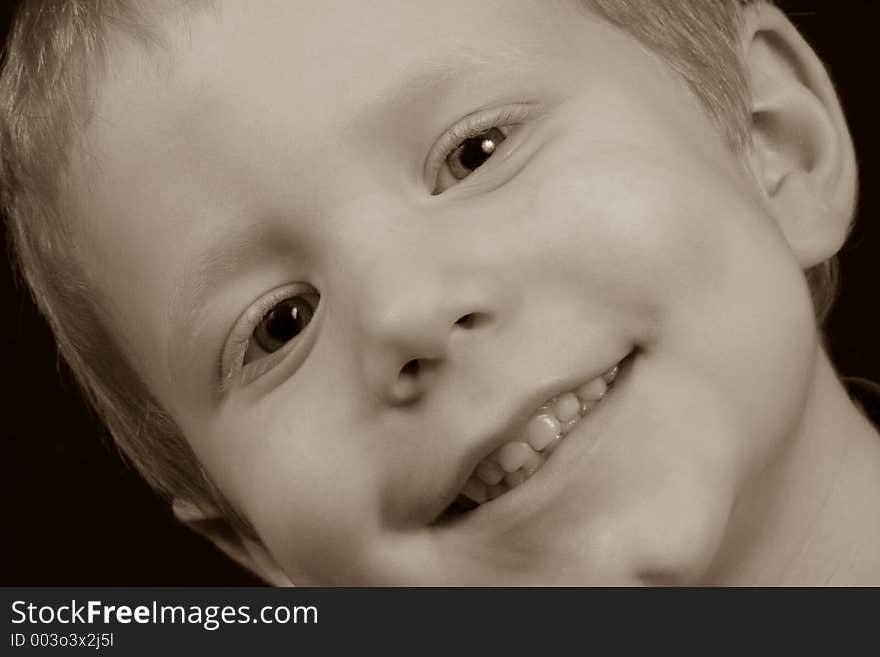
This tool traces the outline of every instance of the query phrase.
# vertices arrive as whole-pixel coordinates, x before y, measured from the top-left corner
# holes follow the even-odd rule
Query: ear
[[[804,270],[833,257],[845,241],[855,210],[857,178],[854,150],[843,113],[832,83],[821,61],[781,11],[762,1],[747,7],[744,50],[752,100],[753,147],[749,156],[752,169],[791,248]]]
[[[212,543],[234,561],[274,586],[293,586],[291,581],[259,540],[247,536],[233,527],[227,519],[216,509],[204,507],[176,497],[171,506],[176,518]]]

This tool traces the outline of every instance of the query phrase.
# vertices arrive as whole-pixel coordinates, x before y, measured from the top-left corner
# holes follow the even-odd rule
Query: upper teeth
[[[574,425],[605,397],[619,372],[619,365],[615,365],[602,375],[581,385],[575,389],[561,394],[541,405],[526,424],[522,433],[517,439],[505,444],[479,463],[461,491],[458,502],[474,505],[481,504],[500,495],[517,486],[535,473]]]

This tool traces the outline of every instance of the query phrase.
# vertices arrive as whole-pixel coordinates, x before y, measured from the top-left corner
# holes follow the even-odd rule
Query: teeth
[[[598,402],[598,400],[581,400],[581,415],[586,415]]]
[[[541,453],[547,455],[552,454],[561,442],[564,437],[565,433],[562,433],[554,439]]]
[[[616,378],[619,372],[619,364],[617,364],[614,366],[604,374],[603,373],[602,377],[605,383],[610,385]]]
[[[508,474],[516,472],[529,461],[531,456],[537,454],[528,443],[520,442],[511,442],[504,445],[498,452],[498,462],[503,470]]]
[[[477,467],[475,471],[476,476],[488,486],[495,485],[501,482],[505,474],[498,463],[492,460],[484,459]]]
[[[540,453],[534,452],[522,467],[521,470],[525,473],[526,477],[532,476],[546,461],[546,456]]]
[[[539,451],[544,449],[558,437],[559,437],[562,431],[562,426],[558,419],[552,415],[542,413],[532,418],[527,424],[525,432],[527,441],[534,450]]]
[[[490,499],[494,499],[507,492],[508,488],[504,483],[499,483],[499,484],[487,487],[487,491]]]
[[[479,504],[486,502],[489,498],[486,484],[475,477],[471,476],[466,483],[461,492],[461,494]]]
[[[577,389],[575,394],[582,400],[586,402],[593,402],[601,400],[607,392],[607,384],[603,377],[599,377],[582,385]]]
[[[526,425],[521,440],[509,442],[480,462],[462,490],[461,495],[478,504],[494,499],[524,482],[542,467],[548,455],[552,453],[571,428],[605,397],[619,373],[619,363],[600,376],[583,384],[573,391],[566,392],[543,404]]]
[[[579,418],[580,414],[581,401],[572,391],[559,396],[554,403],[553,408],[554,414],[561,423],[566,424]]]
[[[514,488],[522,483],[526,480],[526,474],[521,468],[515,471],[510,473],[505,476],[505,482],[510,488]]]

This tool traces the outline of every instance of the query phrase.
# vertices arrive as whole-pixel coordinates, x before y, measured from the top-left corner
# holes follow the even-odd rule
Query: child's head
[[[92,3],[81,1],[27,3],[10,43],[1,84],[3,195],[23,271],[71,367],[123,450],[154,486],[177,501],[177,512],[269,578],[307,583],[556,583],[689,580],[704,574],[728,531],[733,506],[799,428],[822,368],[815,323],[831,296],[830,262],[846,235],[854,203],[855,167],[846,126],[822,66],[779,11],[764,3],[694,0],[288,2]],[[498,501],[451,521],[447,509],[461,493],[475,501],[498,494]],[[535,477],[501,494],[497,462]]]

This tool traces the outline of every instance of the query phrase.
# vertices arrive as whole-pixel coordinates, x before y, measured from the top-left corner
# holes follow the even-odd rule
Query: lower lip
[[[606,399],[574,426],[539,470],[525,482],[500,496],[449,522],[445,527],[466,529],[516,524],[552,505],[556,496],[566,489],[566,483],[571,476],[583,477],[593,452],[600,448],[606,437],[610,419],[617,414],[626,397],[634,364],[634,353],[621,361],[618,375]]]

